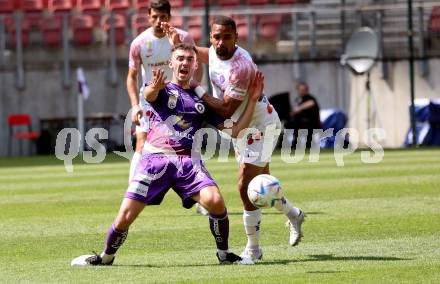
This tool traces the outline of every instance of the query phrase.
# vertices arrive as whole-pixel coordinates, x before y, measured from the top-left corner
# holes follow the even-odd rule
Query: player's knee
[[[218,215],[224,213],[225,209],[225,205],[223,197],[218,193],[216,193],[211,196],[211,199],[209,203],[210,204],[209,208],[210,213]]]

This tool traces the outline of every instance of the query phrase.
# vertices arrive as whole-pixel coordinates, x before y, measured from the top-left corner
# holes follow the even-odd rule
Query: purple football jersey
[[[205,106],[202,100],[198,98],[193,89],[185,89],[178,85],[170,82],[166,85],[164,89],[160,90],[157,99],[150,104],[154,112],[154,120],[152,124],[150,132],[148,133],[146,142],[155,148],[166,151],[172,148],[176,154],[186,154],[191,152],[194,135],[203,125],[206,122],[216,127],[223,123],[224,119],[217,115],[213,112],[209,112]]]

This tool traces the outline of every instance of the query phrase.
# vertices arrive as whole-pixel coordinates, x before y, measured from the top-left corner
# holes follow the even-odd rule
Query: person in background
[[[315,97],[309,93],[309,86],[304,82],[299,82],[296,87],[297,92],[298,96],[294,101],[293,109],[290,113],[290,118],[285,124],[285,129],[294,129],[294,144],[292,145],[297,145],[299,139],[298,137],[300,129],[304,129],[308,131],[307,134],[306,147],[311,148],[313,130],[322,128],[320,118],[320,110],[319,105]]]

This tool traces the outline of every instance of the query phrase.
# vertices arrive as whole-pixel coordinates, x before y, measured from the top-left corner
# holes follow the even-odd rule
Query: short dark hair
[[[226,16],[219,16],[215,18],[212,24],[212,25],[216,24],[217,25],[229,26],[230,27],[234,30],[236,31],[236,25],[235,21],[231,18]]]
[[[151,13],[151,9],[154,9],[162,12],[166,12],[169,16],[171,13],[171,6],[168,0],[152,0],[150,3],[148,10],[149,15]]]
[[[181,50],[194,51],[197,55],[197,50],[194,45],[187,43],[180,43],[173,46],[172,51],[173,52],[177,50]]]

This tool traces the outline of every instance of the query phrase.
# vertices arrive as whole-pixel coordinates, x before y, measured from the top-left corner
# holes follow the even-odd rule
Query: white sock
[[[100,256],[101,256],[102,260],[102,263],[107,263],[111,261],[114,257],[114,254],[110,255],[104,253],[106,252],[102,252]]]
[[[289,220],[294,221],[296,217],[300,214],[300,209],[297,208],[292,205],[287,199],[288,198],[283,197],[282,199],[275,202],[274,207],[275,208],[279,211],[283,213],[287,216]]]
[[[136,168],[141,158],[141,154],[139,152],[135,152],[132,158],[130,166],[130,169],[128,183],[133,179]]]
[[[258,209],[253,211],[249,211],[243,210],[243,221],[246,233],[248,240],[246,247],[248,248],[252,247],[254,248],[259,247],[260,231],[260,227],[262,211],[261,209]]]

